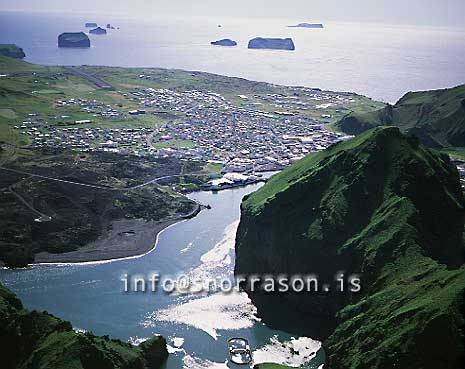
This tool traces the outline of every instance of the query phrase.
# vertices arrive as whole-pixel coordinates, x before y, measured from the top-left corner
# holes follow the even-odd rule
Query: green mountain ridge
[[[375,126],[390,125],[399,127],[403,133],[416,135],[424,145],[435,148],[454,146],[465,146],[465,84],[457,87],[449,89],[415,92],[409,92],[394,105],[388,105],[384,108],[373,112],[363,114],[351,113],[346,116],[336,123],[335,127],[348,134],[356,135]]]
[[[463,232],[464,228],[464,199],[457,171],[446,156],[424,148],[415,138],[402,135],[396,127],[378,127],[363,133],[352,140],[334,145],[325,151],[310,155],[272,178],[259,190],[244,199],[240,223],[236,238],[236,275],[317,274],[320,281],[331,283],[338,272],[361,275],[362,292],[294,293],[272,295],[246,289],[266,322],[281,329],[288,329],[323,340],[328,359],[326,365],[333,369],[352,368],[462,368],[464,363],[464,311],[465,277]]]
[[[137,347],[119,340],[111,339],[107,336],[100,337],[89,333],[79,333],[74,331],[70,323],[59,319],[45,312],[29,311],[24,309],[20,300],[10,291],[0,284],[0,329],[1,365],[3,369],[153,369],[160,368],[168,356],[165,338],[158,336],[154,337]]]

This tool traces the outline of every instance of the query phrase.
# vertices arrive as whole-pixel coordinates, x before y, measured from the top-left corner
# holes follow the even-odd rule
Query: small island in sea
[[[14,44],[0,44],[0,55],[6,56],[12,58],[18,59],[22,59],[26,56],[22,48],[21,48]]]
[[[320,23],[300,23],[296,25],[290,25],[287,27],[294,28],[304,28],[319,29],[323,29],[324,27],[324,25]]]
[[[295,46],[292,38],[268,38],[256,37],[258,38],[251,39],[248,44],[248,49],[266,49],[287,50],[295,50]]]
[[[237,42],[230,39],[224,39],[220,40],[211,42],[211,45],[222,46],[237,46]]]
[[[85,27],[88,28],[94,28],[98,26],[98,24],[94,22],[87,22],[86,24],[85,22]]]
[[[87,35],[83,32],[67,32],[60,34],[58,37],[58,47],[86,47],[86,48],[90,47],[90,41]]]
[[[104,28],[98,27],[89,31],[90,34],[100,35],[104,35],[108,33],[107,32]]]

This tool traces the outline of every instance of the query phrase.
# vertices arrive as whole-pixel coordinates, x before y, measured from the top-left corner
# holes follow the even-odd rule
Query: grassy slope
[[[329,322],[334,321],[335,327],[325,342],[331,368],[435,368],[440,367],[459,368],[458,359],[463,353],[463,295],[465,291],[465,268],[463,264],[463,199],[456,172],[442,157],[400,136],[394,128],[377,128],[346,142],[335,145],[324,152],[311,155],[274,177],[261,189],[245,199],[236,244],[236,273],[316,273],[322,278],[328,278],[339,270],[361,273],[363,289],[361,294],[351,296],[289,297],[288,302],[311,315],[320,314]]]
[[[415,134],[426,144],[430,146],[465,146],[465,85],[450,89],[416,92],[411,92],[402,97],[394,106],[367,114],[350,114],[337,123],[336,127],[345,132],[353,134],[358,134],[363,131],[378,125],[388,124],[397,126],[404,132],[411,132]]]
[[[2,368],[7,369],[33,368],[38,369],[88,369],[92,368],[123,369],[154,369],[159,368],[169,355],[166,349],[166,341],[161,337],[155,337],[138,347],[133,346],[119,340],[113,340],[106,336],[99,337],[89,333],[78,333],[74,332],[70,323],[59,319],[45,312],[28,311],[23,308],[19,299],[0,284],[0,345],[2,349]]]
[[[25,55],[23,49],[14,44],[0,44],[0,55],[2,55],[13,58],[17,58],[20,59],[25,57]]]

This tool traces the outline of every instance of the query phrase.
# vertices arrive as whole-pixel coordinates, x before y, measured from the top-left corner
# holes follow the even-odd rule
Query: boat
[[[239,365],[246,365],[252,363],[252,356],[251,351],[248,340],[241,338],[232,338],[228,340],[228,346],[229,360],[233,363]]]

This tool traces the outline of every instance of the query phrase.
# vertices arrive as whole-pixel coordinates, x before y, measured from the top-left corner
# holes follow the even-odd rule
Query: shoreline
[[[154,242],[146,243],[134,242],[135,248],[131,250],[126,249],[114,250],[105,249],[101,247],[100,239],[75,251],[60,254],[40,253],[36,255],[36,259],[34,263],[28,264],[28,267],[47,265],[63,266],[70,265],[84,265],[103,264],[139,258],[147,255],[154,251],[158,244],[160,234],[174,226],[189,219],[179,218],[177,219],[162,221],[155,225],[154,228],[147,229],[147,232],[154,237]],[[148,226],[152,222],[146,222],[143,226]],[[102,240],[108,240],[108,237],[102,238]],[[108,253],[114,254],[111,257]]]
[[[27,267],[45,265],[83,265],[102,264],[125,260],[136,259],[147,255],[154,251],[158,244],[160,234],[172,227],[194,217],[202,211],[205,207],[197,203],[196,208],[188,214],[156,222],[154,221],[146,221],[142,219],[122,220],[117,220],[112,223],[112,229],[99,237],[98,239],[74,251],[58,254],[54,254],[43,252],[36,254],[34,263],[29,263]],[[132,233],[125,235],[129,228]]]

